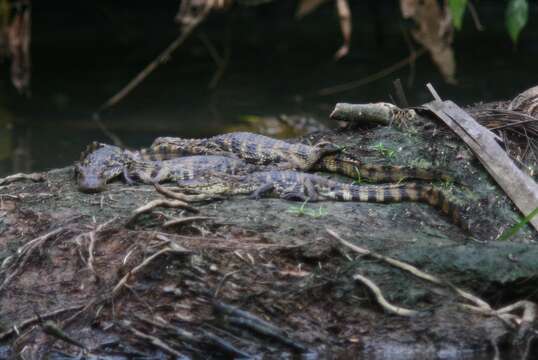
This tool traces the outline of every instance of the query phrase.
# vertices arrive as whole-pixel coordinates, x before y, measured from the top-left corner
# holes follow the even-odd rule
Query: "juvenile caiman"
[[[79,191],[90,193],[100,192],[104,190],[107,182],[121,175],[125,169],[125,165],[130,157],[128,153],[119,147],[96,142],[91,142],[81,154],[80,161],[75,164],[75,175]]]
[[[136,180],[146,183],[157,183],[165,181],[174,181],[191,179],[212,174],[244,174],[257,170],[256,166],[247,163],[239,159],[221,156],[187,156],[165,161],[152,161],[147,159],[156,156],[151,151],[133,152],[114,146],[101,143],[92,142],[81,155],[80,163],[75,164],[75,171],[79,190],[85,192],[99,192],[104,190],[107,182],[122,175],[129,184]]]
[[[173,182],[220,174],[237,175],[251,173],[259,168],[240,159],[214,155],[196,155],[176,158],[170,160],[156,161],[133,159],[126,165],[127,171],[123,174],[128,182],[133,182],[132,179],[148,184],[166,182]]]
[[[330,200],[387,203],[409,201],[426,203],[441,211],[445,215],[449,217],[453,223],[468,231],[469,227],[463,217],[461,208],[446,198],[442,191],[430,185],[413,183],[405,183],[386,185],[357,185],[337,182],[322,176],[308,173],[293,171],[262,171],[240,176],[225,175],[197,178],[193,180],[178,181],[178,186],[185,192],[213,195],[233,195],[248,194],[255,198],[260,198],[263,194],[268,194],[289,200],[314,201]]]
[[[250,163],[261,165],[278,164],[281,169],[294,169],[304,171],[325,171],[337,173],[353,178],[359,178],[376,182],[386,182],[399,181],[406,178],[413,179],[434,180],[432,179],[451,180],[451,176],[441,171],[408,166],[366,164],[341,151],[337,146],[326,143],[311,146],[299,143],[293,144],[261,135],[242,132],[236,132],[200,139],[190,139],[167,137],[161,137],[156,139],[148,150],[154,155],[148,157],[154,160],[163,160],[187,154],[195,155],[206,154],[220,155],[227,154],[232,154]]]

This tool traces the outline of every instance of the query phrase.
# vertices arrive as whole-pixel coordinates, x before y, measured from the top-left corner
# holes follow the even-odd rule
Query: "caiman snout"
[[[106,186],[106,181],[95,176],[85,176],[79,175],[78,183],[78,187],[79,191],[86,193],[96,193],[104,191]]]

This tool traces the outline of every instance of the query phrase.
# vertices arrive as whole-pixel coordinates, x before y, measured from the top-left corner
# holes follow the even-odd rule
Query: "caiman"
[[[103,191],[109,181],[122,175],[127,183],[133,183],[134,179],[146,183],[158,183],[166,181],[174,181],[191,179],[208,175],[221,173],[233,175],[238,174],[244,174],[258,170],[255,166],[239,159],[221,156],[187,156],[165,161],[152,161],[147,159],[155,158],[155,154],[148,150],[141,152],[133,152],[114,146],[101,143],[92,142],[81,155],[80,162],[74,165],[79,191],[90,193]]]
[[[105,189],[107,182],[121,175],[125,169],[125,165],[129,159],[129,153],[119,147],[96,142],[91,142],[81,154],[80,161],[75,164],[75,173],[78,189],[83,192],[91,193],[100,192]]]
[[[465,230],[469,230],[469,225],[462,216],[463,212],[459,206],[447,199],[443,192],[431,185],[412,183],[405,183],[385,185],[357,185],[338,182],[319,175],[294,171],[262,171],[240,176],[214,176],[177,182],[180,189],[186,192],[219,196],[220,195],[250,195],[254,198],[260,198],[263,194],[268,194],[289,200],[312,201],[321,201],[326,200],[389,203],[408,201],[426,203],[437,209],[450,218],[452,222]]]
[[[185,156],[169,160],[157,161],[153,161],[132,159],[126,166],[127,170],[124,175],[129,183],[134,179],[147,184],[166,182],[173,182],[220,174],[236,175],[245,174],[259,170],[256,166],[247,163],[239,159],[222,156],[212,155],[200,155],[196,156]]]
[[[277,164],[284,169],[294,169],[308,171],[326,155],[338,153],[342,150],[330,143],[324,142],[311,146],[299,143],[292,144],[265,136],[246,132],[235,132],[202,139],[189,139],[166,137],[157,138],[151,146],[151,150],[164,156],[176,153],[182,154],[187,153],[193,155],[217,155],[232,154],[250,163],[261,165]]]
[[[231,154],[250,163],[261,165],[278,164],[281,169],[294,169],[304,171],[324,171],[337,173],[353,178],[359,178],[376,182],[388,182],[399,181],[403,179],[442,180],[452,180],[451,176],[441,171],[409,166],[401,166],[366,164],[346,154],[336,146],[326,143],[311,146],[299,143],[293,144],[261,135],[241,132],[235,132],[202,139],[190,139],[167,137],[157,138],[148,150],[153,153],[153,160],[163,160],[187,154],[196,155],[205,154],[220,155]]]

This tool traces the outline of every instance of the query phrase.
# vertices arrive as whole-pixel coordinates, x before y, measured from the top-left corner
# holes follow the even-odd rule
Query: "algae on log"
[[[141,317],[166,320],[166,324],[178,323],[196,339],[207,339],[202,334],[217,334],[249,354],[273,352],[274,356],[293,350],[254,333],[237,341],[237,329],[211,313],[215,310],[208,299],[215,295],[221,300],[241,307],[270,322],[312,351],[344,354],[356,345],[365,352],[386,346],[418,352],[433,344],[436,352],[459,343],[457,350],[485,349],[490,343],[492,329],[508,331],[500,321],[472,315],[461,315],[459,310],[450,308],[451,297],[442,292],[434,291],[404,274],[374,261],[356,260],[333,250],[338,247],[325,232],[326,226],[337,230],[343,237],[372,250],[410,263],[491,300],[510,302],[514,296],[535,299],[538,260],[537,235],[528,225],[508,242],[494,242],[495,237],[519,218],[510,203],[464,146],[448,135],[424,136],[412,129],[403,131],[388,126],[356,131],[324,132],[302,139],[313,143],[322,139],[336,143],[367,162],[429,166],[450,169],[466,186],[444,185],[452,194],[470,204],[468,215],[478,242],[471,239],[427,205],[414,203],[384,204],[333,202],[308,203],[298,212],[299,204],[277,199],[253,200],[243,197],[195,205],[203,216],[215,219],[165,228],[160,226],[171,217],[181,216],[181,210],[169,209],[140,216],[132,228],[123,226],[135,209],[161,196],[148,186],[127,187],[120,182],[112,183],[106,192],[88,195],[77,192],[71,168],[49,171],[46,182],[18,182],[0,188],[0,282],[15,272],[0,295],[0,340],[14,345],[15,333],[3,335],[13,326],[36,315],[74,306],[91,304],[84,313],[64,323],[64,330],[73,335],[91,349],[115,340],[123,352],[138,351],[131,333],[114,325],[116,320],[128,320],[140,332],[150,333],[157,325],[142,321]],[[425,315],[410,320],[385,316],[368,298],[368,292],[354,282],[353,275],[359,270],[375,280],[391,301],[424,311]],[[174,244],[188,251],[181,255],[165,254],[139,271],[131,272],[155,253]],[[39,346],[44,335],[38,327],[27,326],[24,330],[30,330],[16,345]],[[56,229],[63,229],[42,242],[24,259],[17,257],[20,249],[33,240]],[[174,344],[179,352],[203,356],[214,348]],[[123,278],[128,286],[112,298],[107,297]],[[77,354],[77,350],[59,341],[56,345],[68,354]],[[70,312],[54,320],[65,320],[74,314]],[[158,350],[144,349],[146,355]]]

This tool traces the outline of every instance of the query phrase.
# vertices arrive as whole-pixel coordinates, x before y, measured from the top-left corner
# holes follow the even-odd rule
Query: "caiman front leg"
[[[123,178],[124,178],[126,185],[130,186],[135,185],[135,181],[133,179],[130,175],[127,166],[125,166],[122,171]]]
[[[306,168],[302,169],[309,172],[313,167],[324,157],[329,155],[333,155],[339,153],[343,151],[343,149],[332,143],[324,141],[317,144],[313,146],[314,150],[307,159],[305,165]]]
[[[273,190],[275,188],[274,183],[266,183],[257,188],[250,196],[250,198],[258,200],[262,197],[262,195],[268,192]]]

